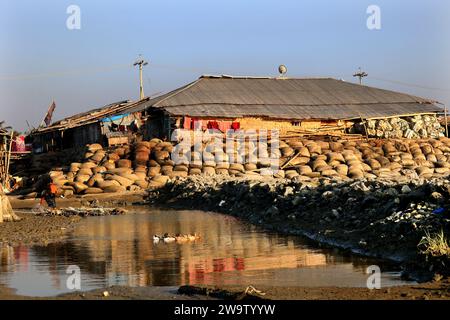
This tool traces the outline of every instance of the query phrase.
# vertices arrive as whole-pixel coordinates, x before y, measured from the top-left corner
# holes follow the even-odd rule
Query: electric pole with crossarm
[[[358,72],[353,75],[353,77],[358,77],[359,79],[359,84],[362,85],[362,80],[363,78],[368,76],[368,74],[360,69],[362,68],[360,66]]]
[[[144,96],[143,79],[143,66],[149,65],[147,64],[149,63],[140,57],[142,56],[140,56],[138,61],[137,61],[132,65],[135,66],[139,66],[140,87],[140,100],[144,99],[145,95]]]

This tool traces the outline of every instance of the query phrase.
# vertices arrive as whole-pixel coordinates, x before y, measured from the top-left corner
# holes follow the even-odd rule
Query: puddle
[[[350,255],[343,255],[337,250],[318,248],[303,238],[269,233],[229,216],[199,211],[185,211],[132,208],[137,213],[123,216],[91,217],[83,220],[65,242],[44,247],[5,247],[1,249],[0,284],[17,290],[18,295],[50,296],[68,292],[67,281],[70,274],[66,273],[68,266],[77,265],[81,272],[81,290],[85,291],[112,285],[121,285],[134,287],[196,285],[200,284],[217,285],[254,285],[323,287],[321,286],[366,287],[367,277],[366,268],[377,263],[382,269],[381,282],[382,287],[412,283],[401,281],[399,272],[374,260]],[[153,243],[153,234],[199,233],[203,238],[193,243],[177,244]]]

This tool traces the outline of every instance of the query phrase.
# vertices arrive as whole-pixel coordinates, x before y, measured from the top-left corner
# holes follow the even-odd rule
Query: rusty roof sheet
[[[330,78],[310,78],[306,79],[241,77],[221,76],[204,76],[199,79],[183,87],[151,100],[149,104],[154,108],[161,108],[174,115],[186,115],[198,117],[206,116],[231,118],[245,116],[256,116],[283,119],[347,119],[363,117],[378,117],[409,114],[438,112],[442,109],[434,105],[435,101],[397,92],[360,85]]]
[[[47,127],[38,129],[33,133],[42,133],[49,132],[57,130],[64,130],[69,128],[73,128],[85,125],[90,124],[106,117],[126,113],[130,113],[140,111],[145,109],[148,105],[149,97],[139,101],[133,102],[126,100],[113,103],[100,108],[93,109],[89,111],[77,114],[63,119],[58,121]]]

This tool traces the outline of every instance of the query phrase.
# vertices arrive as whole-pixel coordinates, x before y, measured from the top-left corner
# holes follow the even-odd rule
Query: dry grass
[[[426,255],[436,257],[440,257],[445,256],[450,257],[450,248],[447,239],[442,229],[439,233],[432,234],[426,231],[424,238],[423,236],[420,242],[419,241],[418,247],[421,248],[420,252]]]

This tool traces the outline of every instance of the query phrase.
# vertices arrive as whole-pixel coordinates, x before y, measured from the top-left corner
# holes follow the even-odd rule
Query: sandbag
[[[225,168],[219,168],[217,166],[215,170],[217,175],[224,175],[228,176],[229,174],[229,170]]]
[[[117,161],[117,167],[120,168],[131,168],[132,166],[132,162],[128,159],[121,159]]]
[[[120,186],[120,183],[118,181],[112,180],[105,180],[103,181],[97,180],[95,184],[95,186],[99,188],[104,189],[108,187],[115,186]]]
[[[81,164],[80,169],[91,169],[97,166],[97,164],[93,162],[87,161],[89,162],[85,162]]]
[[[145,180],[147,176],[147,173],[145,172],[135,172],[135,176],[136,175],[138,179],[136,179],[136,181],[143,180]]]
[[[99,150],[102,150],[103,148],[100,144],[96,143],[88,145],[87,146],[87,147],[89,151],[90,152],[94,153]]]
[[[189,171],[189,175],[200,175],[202,173],[202,169],[200,168],[190,168]]]
[[[90,188],[88,188],[82,192],[84,193],[82,194],[98,194],[103,193],[103,190],[100,188],[89,187]]]
[[[106,162],[105,162],[101,165],[103,166],[107,169],[105,170],[111,170],[116,168],[115,163],[110,161]]]
[[[238,163],[232,163],[234,164],[230,164],[230,170],[240,171],[241,172],[245,172],[245,169],[243,165]]]
[[[105,152],[101,151],[97,151],[90,159],[96,162],[97,163],[101,162],[105,156]]]
[[[93,174],[97,174],[106,172],[107,171],[106,167],[102,166],[97,166],[99,167],[92,168],[92,170]]]
[[[215,175],[215,168],[213,167],[203,167],[202,170],[202,174],[207,175]]]
[[[126,187],[122,186],[110,186],[103,189],[104,194],[105,193],[111,193],[126,192]]]
[[[83,183],[79,182],[75,182],[74,184],[73,182],[73,186],[75,189],[76,193],[81,193],[89,187]]]
[[[127,187],[133,184],[134,182],[134,181],[123,177],[118,175],[113,175],[110,177],[106,177],[105,180],[114,180],[120,183],[121,186]]]
[[[169,181],[169,177],[164,175],[160,175],[153,177],[151,181],[154,182],[165,184]]]
[[[134,171],[135,171],[135,173],[139,172],[143,172],[146,173],[147,171],[147,167],[142,165],[138,166],[137,166]]]
[[[138,180],[133,183],[143,189],[147,189],[149,185],[149,182],[145,180]]]
[[[253,163],[249,163],[244,165],[245,171],[250,171],[255,170],[257,169],[257,165]]]
[[[285,173],[285,177],[288,179],[293,179],[295,177],[299,176],[299,173],[295,170],[286,170]]]
[[[89,180],[91,176],[89,175],[77,175],[75,178],[75,182],[79,182],[83,183],[88,181]]]
[[[306,165],[302,165],[302,166],[297,167],[298,173],[301,175],[305,175],[309,173],[312,173],[313,171],[311,167]]]
[[[341,164],[337,166],[336,165],[335,169],[338,174],[343,176],[347,176],[348,174],[349,169],[347,165],[343,164]]]
[[[159,167],[149,167],[148,170],[147,175],[150,177],[156,176],[156,175],[160,174],[161,170],[161,167],[157,166]]]
[[[104,173],[109,174],[114,174],[121,175],[132,174],[133,172],[134,171],[130,168],[116,168],[109,170]]]
[[[80,169],[77,173],[77,176],[82,175],[86,175],[91,176],[93,173],[91,169],[85,168]]]
[[[188,166],[184,165],[176,165],[173,169],[173,171],[181,171],[188,172],[189,170]]]

